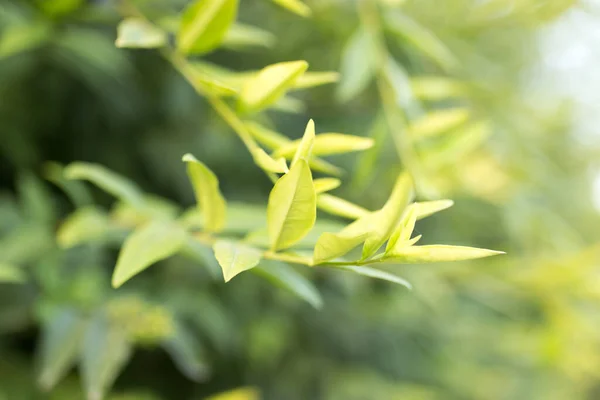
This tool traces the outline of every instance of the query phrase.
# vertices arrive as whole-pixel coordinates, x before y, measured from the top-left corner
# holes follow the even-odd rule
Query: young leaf
[[[307,61],[290,61],[270,65],[264,68],[257,74],[246,81],[242,88],[239,99],[239,108],[247,112],[256,112],[261,110],[276,102],[288,89],[292,87],[298,77],[302,75],[308,67]]]
[[[422,246],[414,246],[397,248],[383,259],[386,262],[401,263],[411,263],[409,264],[467,260],[488,257],[501,254],[505,252],[463,246],[441,245],[424,245]]]
[[[416,223],[417,217],[417,210],[413,203],[413,205],[408,206],[404,214],[395,228],[393,233],[388,241],[386,248],[386,253],[393,252],[396,247],[400,247],[405,246],[410,239]]]
[[[342,55],[340,70],[341,74],[341,79],[339,84],[336,89],[336,96],[340,101],[345,102],[353,98],[365,89],[373,78],[377,63],[376,56],[376,48],[377,44],[375,39],[371,33],[364,29],[357,29],[349,39],[344,48]]]
[[[339,80],[340,76],[339,72],[315,72],[307,71],[295,81],[293,89],[303,89],[310,88],[336,82]]]
[[[323,301],[319,292],[315,286],[311,282],[289,265],[284,263],[271,261],[263,263],[252,271],[263,277],[275,285],[288,291],[311,304],[314,308],[319,309],[322,307]]]
[[[416,211],[417,219],[418,220],[422,219],[436,213],[444,210],[451,207],[455,203],[451,200],[444,199],[442,200],[437,200],[413,203],[412,207],[414,207]]]
[[[238,0],[197,0],[187,8],[182,17],[180,28],[177,37],[177,44],[180,51],[187,54],[193,53],[198,54],[210,52],[219,46],[236,17],[238,5]]]
[[[360,275],[372,278],[379,279],[398,284],[404,286],[409,289],[412,289],[412,285],[404,279],[390,273],[377,269],[371,267],[363,266],[359,266],[350,265],[346,266],[340,266],[335,268],[354,272]]]
[[[327,194],[320,194],[317,199],[317,206],[318,208],[331,214],[351,219],[358,219],[370,213],[370,211],[346,200]]]
[[[374,213],[372,222],[374,229],[370,236],[366,240],[363,249],[362,259],[364,260],[372,256],[391,235],[393,230],[405,209],[412,199],[413,195],[413,185],[412,180],[408,174],[402,173],[398,177],[391,195],[385,205],[379,210]]]
[[[316,193],[319,194],[327,192],[335,189],[341,185],[341,181],[336,178],[320,178],[314,180],[314,184]]]
[[[56,235],[58,244],[64,248],[69,248],[88,241],[102,237],[112,228],[107,214],[93,206],[78,209],[65,220],[58,230]]]
[[[144,203],[143,195],[139,188],[134,183],[100,165],[82,162],[74,162],[67,166],[64,171],[65,179],[86,180],[92,183],[116,197],[138,208],[143,207]]]
[[[253,46],[272,47],[276,41],[276,37],[271,33],[260,28],[254,26],[238,23],[234,23],[227,32],[223,40],[222,45],[232,49],[238,49]]]
[[[450,109],[443,109],[430,112],[414,122],[409,126],[407,134],[411,139],[415,141],[434,136],[439,135],[454,129],[467,122],[470,117],[470,111],[466,108],[452,108]]]
[[[237,95],[239,89],[230,83],[227,78],[224,78],[218,74],[214,73],[209,69],[204,68],[201,63],[190,63],[190,68],[189,68],[192,81],[192,85],[198,85],[203,92],[207,92],[216,96],[230,96]]]
[[[252,150],[253,158],[256,164],[261,168],[266,171],[276,173],[286,173],[289,171],[286,162],[285,158],[282,157],[275,159],[269,155],[261,148],[258,147]]]
[[[123,48],[156,48],[164,46],[167,42],[167,36],[164,31],[141,18],[135,18],[127,18],[120,22],[117,28],[117,38],[115,43],[116,47]]]
[[[373,146],[373,139],[369,138],[342,134],[340,133],[325,133],[315,136],[312,151],[313,156],[324,156],[364,150]],[[282,156],[287,158],[291,157],[300,145],[300,141],[296,140],[278,149],[275,153],[276,156]]]
[[[317,265],[330,260],[343,256],[359,245],[363,243],[370,233],[370,231],[366,229],[363,231],[350,231],[346,229],[341,231],[340,233],[323,233],[319,238],[315,246],[313,256],[313,263]]]
[[[85,326],[85,322],[81,316],[73,310],[67,309],[63,309],[56,315],[52,315],[42,326],[42,333],[39,351],[40,363],[40,369],[38,381],[41,387],[45,390],[50,390],[66,375],[77,359],[81,345]]]
[[[311,15],[311,9],[305,4],[300,0],[271,0],[276,4],[277,4],[286,9],[298,15],[303,17],[307,17]]]
[[[113,287],[117,288],[132,277],[156,262],[166,258],[179,251],[186,241],[186,232],[178,226],[166,221],[154,221],[136,229],[125,241],[121,249],[112,278],[112,283]]]
[[[163,342],[163,346],[170,355],[174,363],[185,376],[194,381],[199,382],[205,380],[209,372],[209,368],[204,359],[205,355],[195,335],[187,329],[181,324],[176,324],[174,332],[172,336],[168,338]]]
[[[290,170],[287,174],[281,177],[275,184],[270,194],[267,209],[267,225],[272,250],[277,251],[291,246],[303,238],[312,228],[316,219],[316,195],[311,172],[305,160],[300,159]]]
[[[218,232],[223,229],[226,221],[226,203],[218,187],[218,179],[211,170],[190,154],[183,155],[183,161],[187,163],[187,172],[193,187],[198,204],[204,219],[204,228],[209,231],[214,232]]]
[[[0,283],[22,283],[26,281],[26,276],[22,269],[15,265],[9,264],[2,262],[0,265]]]
[[[132,350],[123,333],[118,327],[112,326],[105,317],[96,317],[94,321],[88,325],[83,342],[83,346],[80,365],[81,370],[81,374],[88,400],[101,400],[112,385],[115,379],[128,360]]]
[[[308,161],[311,155],[312,150],[315,139],[315,127],[314,122],[311,118],[306,126],[304,134],[297,147],[293,156],[291,164],[292,167],[300,160]]]
[[[225,282],[227,282],[240,273],[255,267],[261,260],[262,254],[260,250],[247,246],[243,244],[224,240],[219,240],[214,244],[213,248],[216,258],[222,269]]]

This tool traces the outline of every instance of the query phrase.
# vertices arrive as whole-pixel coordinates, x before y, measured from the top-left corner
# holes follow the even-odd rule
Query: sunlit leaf
[[[409,289],[412,289],[412,285],[406,280],[388,272],[374,268],[365,266],[359,266],[349,265],[347,266],[337,266],[335,268],[350,271],[368,277],[383,280],[401,285]]]
[[[253,158],[256,164],[264,170],[269,172],[278,173],[284,173],[288,172],[287,164],[285,158],[281,157],[276,159],[267,154],[262,148],[258,148],[253,149],[252,152]]]
[[[168,338],[163,342],[163,346],[173,360],[175,364],[184,375],[190,379],[198,382],[205,381],[209,372],[209,368],[205,360],[206,356],[200,344],[193,333],[181,324],[176,324],[173,335]]]
[[[338,133],[324,133],[315,136],[312,150],[312,154],[316,156],[325,156],[329,155],[340,154],[368,149],[373,146],[373,139],[365,137],[355,136]],[[296,140],[278,149],[275,153],[276,156],[283,156],[287,158],[291,157],[299,147],[300,141]]]
[[[339,80],[340,76],[339,72],[319,72],[307,71],[296,80],[293,89],[303,89],[310,88],[336,82]]]
[[[248,387],[244,387],[217,394],[205,399],[208,400],[260,400],[260,393],[257,388]]]
[[[90,182],[116,197],[136,207],[143,207],[144,203],[142,191],[136,185],[120,175],[113,172],[103,166],[95,164],[80,162],[76,162],[68,165],[64,171],[64,176],[68,179],[86,180]]]
[[[306,126],[305,131],[302,138],[299,142],[294,152],[291,164],[292,167],[300,160],[308,161],[310,159],[315,139],[315,125],[313,120],[311,119]],[[275,155],[278,157],[281,155]]]
[[[83,383],[88,400],[101,400],[108,391],[112,385],[117,376],[129,359],[132,351],[131,346],[127,341],[125,336],[122,330],[115,326],[111,325],[107,319],[103,317],[97,317],[89,324],[84,336],[80,367]]]
[[[253,46],[272,47],[276,41],[276,37],[271,33],[260,28],[254,26],[238,23],[234,23],[227,32],[223,40],[222,45],[233,49],[243,48]]]
[[[57,242],[61,247],[68,248],[96,239],[101,238],[112,228],[107,214],[93,206],[88,206],[77,210],[67,218],[59,228],[57,232]]]
[[[255,267],[260,262],[262,255],[261,251],[255,248],[240,243],[224,240],[218,240],[213,246],[214,253],[216,258],[220,264],[225,282],[227,282],[240,273]]]
[[[190,154],[185,154],[182,160],[187,163],[187,172],[193,187],[198,204],[203,216],[204,222],[204,228],[209,231],[216,232],[220,231],[224,227],[226,220],[226,203],[219,189],[218,179],[210,169]]]
[[[488,257],[505,253],[498,251],[462,246],[442,245],[425,245],[421,246],[401,247],[386,255],[385,262],[398,263],[425,263],[438,262],[457,261],[474,259]]]
[[[326,194],[320,194],[317,198],[317,207],[321,210],[325,211],[331,214],[351,219],[358,219],[370,213],[370,211],[362,207],[348,201],[332,195]]]
[[[79,355],[85,329],[85,320],[76,311],[69,309],[62,309],[56,314],[51,316],[48,320],[43,323],[39,353],[40,369],[38,379],[40,386],[45,390],[50,390],[68,373],[70,368],[74,365]]]
[[[303,1],[299,0],[271,0],[276,4],[277,4],[286,9],[300,16],[307,17],[311,15],[311,10]]]
[[[0,37],[0,59],[12,56],[24,52],[32,50],[42,45],[49,37],[49,28],[46,23],[29,23],[25,24],[16,24],[4,28]]]
[[[205,53],[213,50],[219,46],[223,40],[229,28],[236,18],[238,5],[238,0],[196,0],[184,12],[177,38],[178,49],[184,53],[192,53],[196,54]]]
[[[300,159],[290,170],[287,174],[281,177],[274,186],[269,197],[267,212],[267,225],[272,250],[280,250],[291,246],[303,238],[312,228],[316,219],[316,195],[311,172],[305,160]]]
[[[313,307],[318,309],[322,307],[323,301],[318,290],[309,280],[299,273],[292,267],[284,263],[275,262],[270,262],[262,263],[252,271],[265,278],[275,285],[288,291],[311,304]]]
[[[421,139],[439,135],[452,130],[467,122],[470,117],[470,111],[466,108],[451,108],[432,111],[426,114],[419,119],[412,122],[408,129],[407,133],[412,139],[416,141]]]
[[[398,223],[388,241],[386,248],[386,253],[393,252],[395,248],[405,246],[410,239],[414,229],[417,218],[417,210],[414,204],[407,207],[402,217]]]
[[[164,221],[154,221],[146,225],[141,226],[131,233],[122,246],[112,278],[112,284],[115,288],[120,286],[125,282],[151,265],[174,254],[179,251],[186,241],[186,232],[178,226],[170,222]]]
[[[417,220],[427,217],[431,215],[449,208],[455,203],[451,200],[444,199],[442,200],[437,200],[421,202],[416,202],[411,206],[415,208],[417,216]]]
[[[419,77],[413,77],[411,80],[412,93],[418,98],[422,100],[437,101],[465,96],[468,92],[467,86],[461,82],[450,78],[438,76],[423,76]]]
[[[316,193],[319,194],[327,192],[333,190],[341,185],[341,181],[339,179],[335,178],[320,178],[314,180],[314,184]]]
[[[164,46],[167,42],[167,34],[159,28],[153,25],[144,19],[130,17],[132,18],[127,18],[120,22],[117,28],[117,38],[115,42],[115,46],[122,48],[155,48]]]
[[[319,238],[314,248],[313,261],[315,265],[343,256],[364,242],[370,234],[370,229],[359,230],[347,229],[337,233],[331,233],[327,232],[322,234]]]
[[[203,92],[207,92],[213,95],[220,96],[232,96],[237,94],[239,90],[237,87],[231,85],[228,81],[226,77],[224,78],[218,74],[213,72],[209,69],[203,68],[202,64],[198,63],[189,63],[190,78],[193,80],[192,84],[200,87]]]
[[[358,29],[348,40],[343,50],[340,69],[341,75],[341,79],[336,89],[336,95],[339,100],[343,102],[347,101],[355,97],[367,88],[373,77],[377,62],[376,58],[376,41],[372,34],[364,29]]]
[[[22,268],[18,267],[18,266],[2,262],[0,262],[0,283],[22,283],[26,281],[26,276]]]

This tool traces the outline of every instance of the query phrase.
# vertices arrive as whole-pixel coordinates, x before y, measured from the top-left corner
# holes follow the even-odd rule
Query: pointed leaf
[[[339,80],[340,76],[339,72],[317,72],[307,71],[295,81],[293,88],[296,89],[303,89],[310,88],[336,82]]]
[[[226,203],[219,189],[218,179],[212,171],[190,154],[183,155],[183,161],[187,163],[187,172],[193,187],[198,204],[204,218],[204,228],[209,231],[214,232],[218,232],[223,229],[226,219]]]
[[[451,200],[444,199],[442,200],[437,200],[421,202],[417,202],[412,205],[416,210],[417,220],[427,217],[431,215],[449,208],[455,203]]]
[[[235,49],[253,46],[272,47],[276,40],[275,34],[254,26],[238,23],[234,23],[227,32],[224,38],[222,45],[229,48]]]
[[[374,143],[373,139],[369,138],[342,134],[340,133],[325,133],[317,135],[314,139],[314,144],[312,150],[312,154],[316,156],[324,156],[364,150],[372,147]],[[287,158],[291,157],[300,146],[300,141],[297,140],[278,148],[274,155],[279,156],[283,156]]]
[[[388,241],[386,248],[386,253],[395,251],[396,247],[400,247],[405,246],[410,239],[412,235],[415,225],[417,218],[417,210],[413,203],[413,205],[408,206],[401,219],[395,228],[393,233]]]
[[[236,17],[238,5],[238,0],[196,0],[184,12],[177,38],[178,49],[184,53],[193,53],[198,54],[212,51],[220,45],[229,28],[234,21]]]
[[[281,177],[274,186],[270,194],[267,211],[267,225],[272,250],[277,251],[291,246],[301,240],[312,228],[316,219],[316,195],[311,172],[306,161],[300,159],[290,170],[287,174]]]
[[[335,268],[344,270],[351,271],[364,276],[372,278],[379,279],[398,284],[404,286],[409,289],[412,289],[412,285],[404,279],[392,274],[385,271],[370,267],[362,266],[356,266],[350,265],[348,266],[340,266]]]
[[[67,309],[63,309],[43,323],[40,347],[39,351],[40,359],[40,369],[38,381],[41,387],[45,390],[50,390],[67,374],[69,370],[74,364],[78,357],[85,329],[85,322],[83,318],[73,310]]]
[[[470,110],[466,108],[453,108],[449,109],[443,109],[430,112],[412,123],[408,128],[407,134],[415,141],[430,137],[439,135],[452,130],[466,123],[470,117]]]
[[[309,280],[299,273],[292,267],[284,263],[270,261],[263,263],[252,271],[265,278],[275,285],[289,291],[295,295],[311,304],[314,308],[319,309],[322,307],[323,301],[319,292],[315,286]]]
[[[417,246],[403,247],[396,250],[385,257],[384,262],[403,263],[420,263],[441,262],[467,260],[493,256],[495,255],[504,254],[504,252],[463,246],[439,245],[425,245],[421,246]]]
[[[316,193],[319,194],[336,189],[338,187],[341,185],[341,181],[339,179],[335,178],[320,178],[314,180],[314,184]]]
[[[185,231],[175,224],[165,221],[154,221],[136,229],[125,241],[121,249],[112,278],[112,285],[116,288],[120,286],[129,279],[147,268],[156,262],[171,256],[180,250],[184,244],[187,236]]]
[[[5,263],[1,262],[0,265],[0,283],[22,283],[26,281],[26,276],[22,269],[15,265]]]
[[[117,28],[117,38],[115,43],[116,47],[123,48],[155,48],[164,46],[167,42],[167,35],[164,31],[141,18],[127,18],[120,22]]]
[[[298,77],[302,75],[308,67],[307,61],[290,61],[270,65],[264,68],[256,75],[246,81],[241,91],[239,99],[239,105],[241,109],[247,112],[254,112],[259,111],[276,102],[287,90],[293,86]]]
[[[65,178],[69,179],[86,180],[90,182],[116,197],[136,207],[143,207],[144,203],[142,191],[136,185],[120,175],[100,165],[81,162],[75,162],[67,166],[64,171]]]
[[[373,77],[376,69],[376,41],[372,34],[364,29],[358,29],[348,40],[344,48],[342,55],[342,59],[340,68],[341,76],[340,82],[336,89],[336,96],[340,101],[345,102],[355,97],[367,88]]]
[[[240,273],[255,267],[261,261],[262,253],[260,250],[243,244],[224,240],[219,240],[214,244],[213,249],[216,257],[222,269],[225,282],[227,282]]]
[[[191,84],[199,87],[202,92],[207,92],[216,96],[232,96],[237,95],[239,89],[228,80],[227,77],[224,78],[217,73],[213,72],[209,69],[204,68],[202,63],[189,63],[189,73],[191,80],[192,78]]]
[[[64,248],[69,248],[85,242],[103,237],[112,228],[107,214],[93,206],[78,209],[65,220],[59,228],[57,232],[57,241],[60,246]]]
[[[271,0],[276,4],[277,4],[286,9],[298,15],[303,17],[307,17],[311,15],[311,10],[305,3],[300,0]]]
[[[300,159],[308,161],[311,155],[312,150],[315,139],[315,125],[313,120],[311,119],[306,126],[304,134],[297,147],[291,163],[292,168]]]
[[[317,207],[322,210],[331,214],[351,219],[358,219],[370,213],[370,211],[362,207],[348,201],[332,195],[326,194],[320,194],[317,199]]]
[[[269,155],[261,148],[258,147],[252,150],[253,158],[256,164],[261,168],[266,171],[276,173],[286,173],[289,171],[286,162],[285,158],[281,157],[275,159]]]
[[[366,230],[364,231],[354,232],[344,231],[337,233],[323,233],[319,238],[314,248],[313,261],[315,265],[343,256],[364,242],[371,232]]]
[[[205,360],[205,355],[203,350],[195,335],[181,324],[176,324],[173,335],[164,341],[163,346],[170,355],[174,363],[185,376],[194,381],[201,382],[205,380],[209,372],[209,368]]]

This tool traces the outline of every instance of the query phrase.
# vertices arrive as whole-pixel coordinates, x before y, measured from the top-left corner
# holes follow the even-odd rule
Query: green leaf
[[[455,203],[452,200],[444,199],[442,200],[437,200],[422,202],[417,202],[412,205],[415,208],[417,216],[417,220],[422,219],[431,215],[449,208]]]
[[[222,230],[226,221],[226,203],[218,187],[218,179],[210,169],[190,154],[183,155],[183,161],[187,163],[187,172],[193,187],[198,204],[204,219],[204,228],[209,231],[214,232],[218,232]]]
[[[355,97],[367,88],[373,77],[376,69],[376,49],[377,43],[371,32],[361,28],[354,32],[346,44],[343,50],[340,69],[341,75],[341,79],[339,84],[336,88],[336,95],[339,101],[345,102]]]
[[[504,254],[504,252],[463,246],[441,245],[425,245],[419,246],[402,247],[394,250],[383,259],[384,262],[399,263],[407,263],[412,264],[421,263],[442,262],[468,260],[493,256],[495,255]]]
[[[316,193],[319,194],[327,192],[335,189],[341,185],[341,181],[336,178],[320,178],[314,180],[314,184]],[[318,207],[318,202],[317,205]]]
[[[370,234],[370,230],[361,223],[360,229],[355,229],[360,225],[356,224],[361,220],[357,220],[339,233],[323,233],[319,238],[315,246],[313,256],[313,263],[316,265],[343,256],[359,245],[363,243]]]
[[[257,112],[271,105],[284,95],[285,92],[294,85],[295,81],[305,72],[309,64],[305,61],[290,61],[270,65],[264,68],[257,74],[246,81],[242,88],[239,98],[239,105],[240,109],[246,112]]]
[[[303,160],[308,161],[310,158],[315,139],[315,127],[314,122],[311,118],[308,123],[305,129],[304,135],[297,145],[292,159],[291,166],[293,167],[299,160]]]
[[[311,15],[311,9],[304,3],[300,0],[271,0],[276,4],[277,4],[286,9],[298,15],[303,17],[307,17]]]
[[[411,79],[411,85],[413,94],[418,98],[422,100],[435,101],[445,100],[449,99],[462,97],[468,94],[468,87],[463,83],[450,78],[434,76],[422,76],[420,77],[415,77]]]
[[[59,228],[57,232],[57,241],[60,246],[64,248],[70,248],[75,246],[95,239],[101,238],[112,229],[111,224],[107,214],[93,206],[89,206],[78,209],[65,220]]]
[[[23,215],[26,219],[45,224],[52,224],[55,220],[56,216],[56,212],[51,194],[48,190],[46,183],[42,181],[30,172],[24,172],[19,174],[16,183],[18,195],[20,199]]]
[[[189,67],[190,75],[193,80],[192,84],[199,86],[202,92],[207,92],[216,96],[230,96],[237,95],[239,89],[231,84],[231,82],[225,77],[209,69],[205,68],[202,63],[188,63]]]
[[[372,147],[375,142],[371,138],[348,135],[339,133],[325,133],[315,136],[312,151],[313,156],[323,156],[346,153],[356,151],[366,150]],[[287,158],[291,157],[300,146],[300,141],[296,140],[278,149],[274,154],[276,156],[282,156]]]
[[[219,240],[214,244],[213,248],[216,258],[222,270],[225,282],[227,282],[240,273],[255,267],[261,260],[262,256],[262,252],[255,248],[240,243],[224,240]]]
[[[56,162],[48,162],[45,163],[43,172],[44,178],[50,181],[62,189],[68,196],[75,206],[82,207],[92,203],[92,197],[84,183],[66,179],[64,175],[64,166]]]
[[[26,276],[21,268],[15,265],[9,264],[0,261],[0,283],[24,283],[26,280]]]
[[[413,93],[409,76],[407,71],[393,59],[390,55],[383,71],[393,90],[396,100],[397,105],[402,108],[410,119],[414,118],[422,113],[422,111]]]
[[[283,95],[285,96],[280,97],[277,101],[270,106],[271,109],[283,112],[295,114],[300,114],[306,112],[306,104],[301,100],[287,95]]]
[[[169,257],[179,251],[184,244],[187,236],[185,231],[175,224],[165,221],[160,221],[151,222],[136,229],[125,241],[121,249],[112,278],[112,283],[113,287],[117,288],[132,277],[156,262]]]
[[[370,211],[362,207],[341,198],[327,194],[319,194],[317,201],[317,207],[321,210],[325,211],[331,214],[351,219],[358,219],[370,213]]]
[[[401,219],[395,228],[386,246],[386,253],[394,252],[396,248],[405,246],[410,239],[414,229],[418,214],[417,213],[417,208],[412,205],[408,206]]]
[[[317,72],[307,71],[296,80],[293,89],[303,89],[310,88],[336,82],[340,79],[340,74],[337,72]]]
[[[398,38],[403,39],[407,41],[441,67],[448,71],[455,70],[459,65],[458,61],[444,43],[430,31],[412,19],[405,15],[400,13],[386,13],[385,18],[386,28]]]
[[[271,249],[275,251],[287,248],[299,241],[310,231],[316,221],[316,195],[311,172],[305,160],[300,159],[290,170],[287,174],[281,177],[275,184],[270,194],[267,209],[267,220],[268,232],[271,243]]]
[[[38,380],[41,387],[45,390],[50,390],[65,376],[76,361],[80,351],[86,324],[84,319],[72,309],[62,309],[55,315],[54,315],[42,324],[42,332],[39,352],[40,362],[40,368]]]
[[[177,37],[177,42],[178,48],[182,53],[191,54],[191,53],[198,54],[210,52],[219,46],[223,40],[229,28],[236,18],[238,5],[238,0],[197,0],[187,8],[182,17],[181,23]]]
[[[261,148],[257,147],[252,150],[252,155],[255,162],[259,167],[266,171],[276,173],[287,173],[289,170],[287,166],[285,158],[281,157],[275,159],[269,155]]]
[[[167,42],[167,36],[164,31],[141,18],[132,18],[127,18],[120,22],[117,28],[117,38],[115,42],[115,45],[120,48],[154,48],[163,47]]]
[[[257,27],[239,23],[234,23],[227,32],[223,40],[222,46],[230,48],[236,49],[254,46],[271,47],[275,44],[276,38],[274,34]]]
[[[45,23],[28,23],[24,24],[16,24],[4,28],[0,37],[0,60],[23,52],[30,51],[42,45],[50,37],[49,32],[49,26]]]
[[[174,334],[163,342],[163,346],[170,355],[174,363],[185,376],[194,381],[201,382],[207,378],[210,370],[205,360],[206,357],[200,344],[195,335],[180,323],[175,325]]]
[[[407,135],[414,141],[442,134],[452,130],[466,123],[470,117],[470,110],[466,108],[451,108],[432,111],[412,123],[408,128]]]
[[[205,266],[212,278],[217,279],[221,277],[221,270],[219,265],[215,258],[212,250],[210,246],[205,245],[199,241],[188,235],[185,243],[180,252],[185,256],[201,263]]]
[[[136,207],[141,208],[145,205],[142,192],[136,185],[120,175],[100,165],[82,162],[75,162],[70,164],[65,168],[64,173],[65,178],[77,180],[87,180],[103,190],[124,201]]]
[[[401,173],[398,178],[391,195],[385,205],[379,210],[373,213],[373,217],[369,216],[362,218],[371,218],[371,225],[374,229],[366,240],[363,249],[362,259],[364,260],[374,255],[377,251],[390,236],[402,214],[414,195],[412,179],[407,173]]]
[[[288,291],[311,304],[314,308],[319,309],[323,306],[323,301],[319,292],[315,286],[306,278],[289,265],[285,263],[271,261],[263,263],[252,271],[263,277],[275,285]]]
[[[107,319],[103,317],[96,317],[92,323],[88,325],[84,339],[80,366],[81,370],[81,375],[87,396],[87,400],[101,400],[108,391],[119,373],[129,359],[131,354],[131,346],[127,341],[125,336],[122,330],[115,326],[111,325]]]
[[[209,397],[205,400],[260,400],[260,396],[259,392],[256,388],[248,387],[240,388],[215,395]]]
[[[390,282],[398,284],[404,286],[409,289],[412,289],[412,285],[404,279],[390,273],[375,268],[364,266],[358,266],[350,265],[348,266],[336,266],[336,268],[353,272],[367,277],[384,280]]]

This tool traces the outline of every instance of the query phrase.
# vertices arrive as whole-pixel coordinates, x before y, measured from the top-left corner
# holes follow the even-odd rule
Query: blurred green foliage
[[[333,161],[344,169],[343,184],[334,193],[372,211],[385,202],[402,164],[416,180],[419,200],[454,198],[455,206],[416,225],[425,243],[452,243],[504,250],[507,256],[466,263],[390,266],[413,284],[413,291],[344,271],[315,269],[297,278],[315,285],[291,292],[276,288],[258,274],[243,274],[225,285],[211,251],[190,244],[187,252],[162,261],[115,291],[109,281],[123,240],[130,228],[195,204],[180,156],[191,152],[214,171],[230,204],[229,231],[238,236],[265,221],[264,208],[272,185],[235,134],[164,58],[154,50],[128,50],[115,47],[118,23],[132,12],[127,2],[58,0],[54,1],[6,1],[0,4],[0,182],[0,399],[99,399],[198,399],[234,388],[257,387],[264,399],[596,399],[599,394],[600,350],[597,309],[600,298],[598,213],[592,206],[590,175],[599,149],[583,145],[573,134],[573,115],[567,99],[556,97],[541,102],[522,83],[539,60],[539,33],[578,4],[568,0],[454,0],[306,1],[307,8],[296,1],[240,0],[237,30],[225,37],[224,47],[201,59],[235,72],[254,71],[276,62],[305,59],[313,71],[341,71],[340,82],[294,93],[259,117],[261,123],[295,140],[299,139],[310,116],[322,132],[338,132],[374,138],[376,145],[358,155],[338,156]],[[150,196],[145,213],[84,183],[64,178],[61,165],[78,160],[102,164],[128,178]],[[137,0],[134,6],[166,29],[187,1]],[[273,271],[292,267],[268,260],[260,270],[277,284]],[[256,389],[239,389],[228,399],[255,399]],[[342,220],[330,220],[327,229],[339,229]],[[230,74],[226,84],[234,87],[239,74]]]

